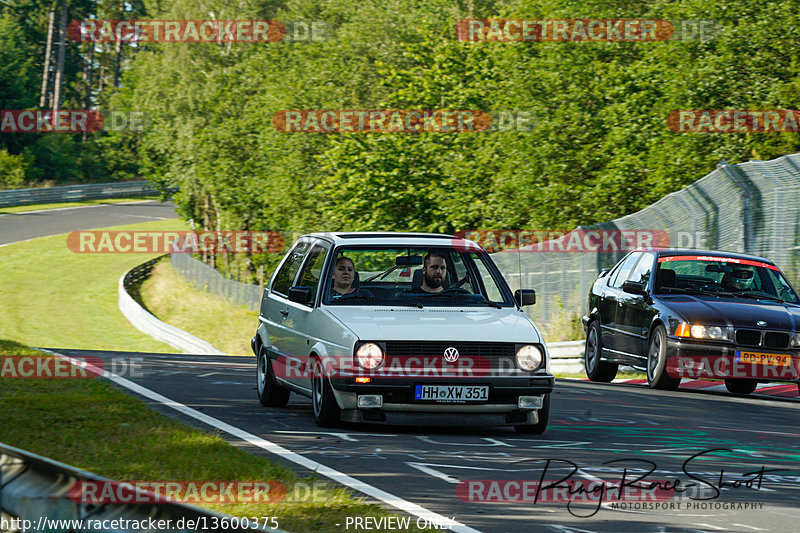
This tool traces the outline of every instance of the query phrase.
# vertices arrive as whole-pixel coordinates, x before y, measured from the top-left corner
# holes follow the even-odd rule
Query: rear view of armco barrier
[[[118,284],[118,304],[120,311],[130,323],[140,331],[185,353],[197,354],[224,355],[224,353],[209,343],[189,333],[160,320],[146,310],[129,295],[128,289],[131,285],[149,277],[154,265],[162,258],[160,257],[139,265],[122,275]]]
[[[12,523],[16,520],[25,520],[32,525],[27,531],[45,531],[55,533],[70,531],[80,532],[99,531],[85,526],[105,520],[124,520],[142,522],[157,522],[163,520],[160,524],[170,524],[170,528],[158,528],[158,532],[186,532],[196,530],[179,524],[206,524],[204,531],[230,531],[230,527],[209,527],[213,524],[229,524],[232,517],[186,504],[169,502],[151,503],[114,503],[92,504],[73,501],[69,495],[70,486],[74,483],[83,481],[106,482],[110,480],[50,459],[0,443],[0,506],[4,523]],[[52,525],[58,520],[79,520],[82,527],[69,526],[59,527]],[[270,531],[284,533],[276,529],[254,528],[251,523],[250,531]],[[129,529],[114,529],[120,532]]]
[[[6,190],[0,191],[0,207],[8,207],[35,204],[71,202],[96,199],[134,197],[159,194],[146,180],[127,182],[95,184],[85,184],[70,186],[62,186],[46,188]]]

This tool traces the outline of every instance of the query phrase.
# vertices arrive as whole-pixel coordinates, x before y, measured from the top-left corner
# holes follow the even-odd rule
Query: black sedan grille
[[[756,347],[761,346],[769,348],[784,349],[789,346],[790,338],[790,334],[783,332],[763,332],[759,330],[743,329],[737,329],[735,339],[737,344],[743,346],[751,346]]]

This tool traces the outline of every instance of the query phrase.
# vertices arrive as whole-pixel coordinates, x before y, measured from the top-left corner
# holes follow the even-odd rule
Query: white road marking
[[[411,467],[421,471],[433,477],[443,480],[448,483],[455,484],[461,483],[459,479],[434,469],[428,467],[423,464],[412,462],[406,462],[405,464]]]
[[[439,442],[432,440],[432,438],[428,436],[416,436],[416,438],[424,442],[437,445],[462,446],[468,446],[487,447],[487,444],[470,444],[466,443],[446,442]],[[482,438],[491,444],[488,445],[493,447],[497,446],[514,447],[514,445],[503,442],[493,438],[486,438]]]
[[[480,531],[408,501],[292,451],[281,446],[212,417],[114,374],[106,373],[109,380],[136,393],[198,420],[217,429],[301,466],[314,472],[410,514],[437,524],[451,524],[449,529],[459,533],[480,533]],[[42,351],[62,358],[72,363],[81,365],[91,372],[103,373],[101,369],[85,362],[50,350],[40,349]]]

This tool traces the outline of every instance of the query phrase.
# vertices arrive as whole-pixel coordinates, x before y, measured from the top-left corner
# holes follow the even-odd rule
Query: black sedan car
[[[590,291],[586,316],[582,320],[586,332],[585,369],[591,381],[608,382],[615,377],[619,365],[627,365],[646,372],[649,385],[654,388],[676,390],[682,378],[703,379],[724,379],[729,392],[744,394],[752,393],[759,382],[776,381],[797,382],[800,389],[800,298],[780,270],[768,259],[725,251],[667,250],[630,252],[611,269],[601,273]]]

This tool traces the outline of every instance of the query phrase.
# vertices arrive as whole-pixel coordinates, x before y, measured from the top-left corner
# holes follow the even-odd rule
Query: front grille
[[[764,340],[763,342],[765,347],[782,349],[788,347],[790,341],[790,337],[788,333],[780,332],[766,332],[764,335]]]
[[[749,346],[759,346],[761,343],[761,331],[758,330],[740,329],[736,331],[736,343],[740,345]]]
[[[386,341],[386,356],[425,357],[443,357],[444,352],[447,348],[452,347],[457,349],[461,357],[474,357],[478,356],[486,358],[515,356],[515,345],[511,343],[491,342],[458,342],[426,341],[422,342],[416,341]]]
[[[383,368],[400,368],[413,371],[417,368],[427,369],[435,375],[438,368],[440,372],[448,373],[454,371],[463,377],[488,375],[489,372],[500,371],[508,372],[516,369],[515,358],[515,343],[492,342],[400,341],[386,341],[386,361]],[[445,349],[453,347],[460,353],[457,362],[447,362],[444,358]]]

